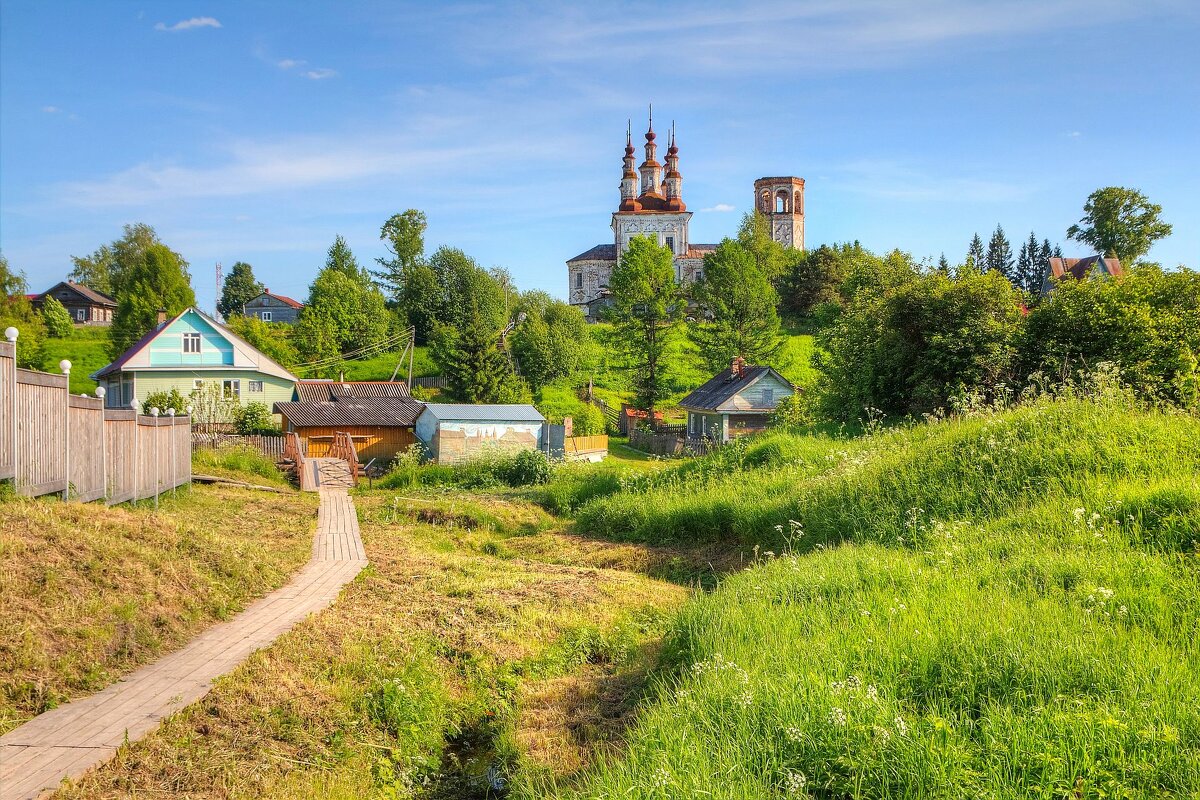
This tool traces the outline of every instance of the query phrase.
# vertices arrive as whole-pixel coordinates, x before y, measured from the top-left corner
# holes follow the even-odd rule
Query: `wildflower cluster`
[[[717,653],[710,659],[693,664],[691,668],[692,674],[698,677],[711,676],[716,677],[725,675],[731,678],[736,688],[734,699],[735,704],[742,707],[748,707],[753,704],[754,698],[750,686],[750,678],[746,670],[735,663],[724,658],[721,654]]]
[[[1114,615],[1120,618],[1128,617],[1128,609],[1126,605],[1117,605],[1113,599],[1115,594],[1114,590],[1098,585],[1092,592],[1088,594],[1084,602],[1085,613],[1111,619]]]
[[[798,771],[788,771],[784,773],[782,784],[782,789],[784,794],[789,797],[810,797],[806,789],[808,781],[807,777],[802,773]]]

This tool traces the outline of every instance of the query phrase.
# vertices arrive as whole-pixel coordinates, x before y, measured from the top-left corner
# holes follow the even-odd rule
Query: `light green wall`
[[[241,403],[245,405],[251,402],[262,402],[272,409],[275,402],[292,400],[294,383],[289,380],[249,370],[206,370],[200,371],[151,371],[137,370],[136,375],[136,397],[140,404],[152,393],[176,389],[186,397],[194,390],[194,380],[200,379],[206,382],[214,382],[238,378],[241,382]],[[249,380],[263,380],[264,391],[260,393],[250,393],[248,385]]]

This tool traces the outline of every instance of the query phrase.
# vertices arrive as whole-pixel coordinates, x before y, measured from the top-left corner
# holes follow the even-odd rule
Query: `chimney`
[[[271,293],[270,292],[269,288],[264,287],[263,292],[263,293],[268,295]]]
[[[167,317],[165,309],[161,308],[157,311],[157,324],[161,326],[166,322]]]
[[[743,370],[745,363],[745,359],[740,356],[736,356],[732,361],[730,371],[731,378],[740,379],[743,375]]]

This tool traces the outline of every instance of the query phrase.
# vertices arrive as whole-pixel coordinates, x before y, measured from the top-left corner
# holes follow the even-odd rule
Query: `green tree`
[[[223,320],[227,321],[234,317],[243,314],[245,304],[262,293],[264,289],[263,284],[255,279],[252,266],[247,263],[238,261],[232,267],[229,275],[224,279],[221,296],[217,305],[217,310]]]
[[[738,242],[726,239],[711,253],[705,256],[703,276],[693,288],[693,295],[703,316],[690,330],[709,369],[715,371],[728,366],[734,357],[740,356],[753,364],[770,364],[782,345],[779,317],[777,311],[778,297],[771,283],[749,251]]]
[[[998,224],[989,241],[984,260],[982,271],[994,271],[999,273],[1016,285],[1014,269],[1014,263],[1011,245],[1001,226]]]
[[[339,235],[329,250],[325,266],[311,285],[307,304],[300,314],[292,334],[292,339],[301,357],[308,363],[321,362],[311,369],[316,374],[333,376],[338,372],[343,357],[381,346],[392,332],[393,320],[382,294],[372,282],[366,271],[359,267],[353,254],[343,238]]]
[[[462,312],[463,324],[459,326],[440,323],[436,324],[431,340],[431,355],[447,377],[451,390],[458,399],[470,403],[505,403],[518,402],[525,398],[524,386],[514,372],[507,356],[500,346],[500,332],[481,311],[474,299],[468,298]]]
[[[1068,229],[1066,236],[1091,246],[1102,256],[1116,256],[1124,266],[1131,267],[1148,252],[1154,242],[1167,236],[1172,232],[1172,225],[1160,221],[1161,205],[1150,203],[1147,197],[1139,191],[1123,187],[1106,187],[1094,191],[1085,202],[1084,215],[1079,222]]]
[[[1011,378],[1021,315],[1015,290],[997,271],[984,273],[968,268],[954,279],[933,271],[891,287],[861,291],[837,321],[820,336],[821,350],[818,354],[820,405],[831,418],[853,420],[873,408],[892,416],[915,415],[946,407],[953,397],[967,391],[989,392]]]
[[[49,335],[56,338],[66,338],[72,334],[74,326],[70,314],[62,304],[55,298],[51,296],[45,296],[42,302],[41,312],[45,326]]]
[[[823,246],[803,253],[798,252],[789,259],[786,271],[778,282],[779,293],[786,307],[801,314],[809,314],[821,306],[841,301],[839,290],[847,276],[854,261],[868,255],[859,243]]]
[[[235,315],[226,321],[226,325],[231,331],[251,345],[284,367],[291,368],[300,363],[300,357],[296,347],[291,338],[293,326],[287,323],[269,323],[252,316]]]
[[[983,242],[978,233],[975,233],[969,245],[965,263],[968,267],[972,266],[977,270],[982,271],[986,271],[986,260]]]
[[[382,288],[394,301],[400,299],[411,278],[412,270],[424,261],[424,234],[427,228],[427,219],[424,213],[416,209],[409,209],[404,212],[392,215],[381,227],[380,237],[385,243],[390,256],[376,258],[382,269],[372,272]]]
[[[359,265],[348,244],[341,235],[337,235],[334,242],[328,250],[325,267],[326,270],[336,270],[357,281],[361,282],[368,279],[368,273]]]
[[[11,268],[5,256],[0,252],[0,332],[12,327],[18,328],[17,357],[18,367],[40,369],[43,358],[43,346],[46,335],[46,328],[42,316],[32,306],[27,298],[28,286],[24,273]]]
[[[90,256],[72,258],[75,267],[70,274],[70,279],[113,297],[119,301],[126,288],[127,277],[136,265],[143,262],[145,254],[151,247],[164,245],[152,227],[143,223],[124,225],[122,237],[107,245],[103,245]],[[172,251],[172,255],[189,281],[188,264],[180,254]]]
[[[673,255],[670,249],[660,246],[649,237],[634,237],[609,278],[613,303],[608,313],[618,341],[627,354],[638,407],[653,412],[666,395],[662,358],[677,331],[686,309],[686,304],[680,288],[675,280]]]
[[[517,311],[525,314],[524,320],[517,326],[508,339],[509,347],[521,374],[535,393],[552,381],[573,376],[590,368],[596,361],[596,345],[582,311],[552,298],[542,292],[529,292],[522,296],[516,307]]]
[[[759,268],[771,281],[775,281],[788,272],[794,260],[802,257],[803,251],[788,249],[772,238],[770,226],[770,220],[762,213],[755,211],[744,215],[737,235],[737,241],[751,254]]]
[[[117,357],[156,326],[159,310],[165,311],[168,319],[196,303],[184,262],[164,244],[156,244],[148,247],[122,277],[117,307],[110,330],[110,350],[113,357]]]

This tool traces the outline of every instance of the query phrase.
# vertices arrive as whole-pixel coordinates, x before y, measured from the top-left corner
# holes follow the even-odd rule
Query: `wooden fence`
[[[283,458],[286,444],[285,436],[281,434],[275,435],[249,435],[192,433],[192,448],[199,449],[219,449],[225,447],[246,447],[258,450],[267,456],[278,460]]]
[[[190,417],[136,415],[134,411],[104,409],[103,399],[69,395],[69,377],[16,368],[16,344],[0,341],[0,478],[11,478],[19,495],[34,496],[60,492],[67,498],[83,501],[102,500],[112,503],[152,497],[191,480],[191,456]]]
[[[441,389],[449,386],[448,377],[444,376],[426,376],[424,377],[416,377],[412,379],[412,387],[433,388]]]
[[[608,435],[600,435],[565,437],[564,442],[564,457],[568,459],[576,459],[587,458],[596,454],[607,454],[608,446]]]

